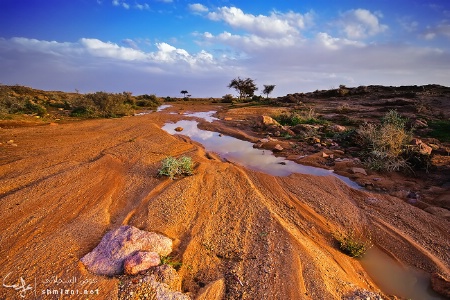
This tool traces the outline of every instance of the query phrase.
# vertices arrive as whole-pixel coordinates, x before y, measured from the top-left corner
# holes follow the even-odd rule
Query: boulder
[[[274,152],[280,152],[284,150],[284,149],[281,145],[277,144],[272,150]]]
[[[161,263],[160,257],[158,253],[154,252],[139,251],[134,254],[128,257],[124,261],[124,273],[129,275],[133,275],[137,274],[142,271],[147,270],[152,267],[157,266]]]
[[[437,273],[434,273],[431,278],[431,285],[434,291],[446,297],[450,297],[450,282],[449,278]]]
[[[365,169],[356,167],[354,167],[349,170],[354,174],[360,174],[367,175],[367,173]]]
[[[278,126],[280,125],[277,121],[272,118],[268,116],[263,116],[265,115],[261,116],[260,115],[258,122],[260,126],[267,126],[274,125]]]
[[[123,273],[124,260],[133,255],[138,251],[142,251],[155,252],[162,256],[166,256],[172,252],[172,239],[156,233],[144,231],[132,226],[121,226],[114,230],[107,232],[95,249],[83,257],[81,261],[87,268],[91,272],[98,275],[104,275],[111,276]]]

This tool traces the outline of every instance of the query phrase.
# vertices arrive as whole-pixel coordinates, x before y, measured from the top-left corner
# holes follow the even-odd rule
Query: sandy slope
[[[379,292],[359,263],[338,251],[331,232],[353,229],[371,233],[373,241],[399,260],[431,272],[449,273],[450,257],[450,230],[447,222],[390,196],[352,190],[336,179],[295,174],[287,177],[276,177],[247,170],[241,167],[215,159],[196,144],[182,137],[174,137],[159,129],[168,120],[181,118],[177,115],[155,114],[110,120],[96,120],[65,124],[9,129],[0,129],[0,171],[0,275],[4,283],[0,290],[0,299],[18,299],[20,289],[11,287],[21,277],[31,288],[24,294],[42,299],[56,299],[41,293],[61,288],[80,293],[86,291],[95,293],[89,299],[117,299],[118,279],[95,276],[85,270],[79,259],[95,247],[106,231],[126,223],[150,231],[161,232],[174,240],[176,246],[173,256],[183,263],[179,273],[183,276],[183,290],[194,295],[205,285],[221,278],[225,279],[228,299],[339,299],[345,294],[358,288]],[[183,154],[192,156],[196,164],[195,175],[174,181],[156,176],[161,160],[168,155],[177,156]],[[4,144],[12,138],[18,147]],[[83,298],[76,294],[73,299]]]

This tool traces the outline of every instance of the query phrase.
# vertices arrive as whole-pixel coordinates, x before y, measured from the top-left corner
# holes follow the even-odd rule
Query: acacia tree
[[[186,90],[182,90],[180,93],[184,95],[185,98],[186,96],[185,95],[189,92]]]
[[[239,77],[234,79],[233,79],[228,86],[228,88],[234,88],[238,93],[239,91],[239,100],[241,100],[244,98],[252,97],[253,96],[255,91],[258,90],[258,89],[255,84],[253,79],[250,78],[242,79]]]
[[[264,94],[266,94],[266,98],[268,98],[269,94],[272,93],[273,89],[274,91],[275,85],[264,85],[263,95]]]

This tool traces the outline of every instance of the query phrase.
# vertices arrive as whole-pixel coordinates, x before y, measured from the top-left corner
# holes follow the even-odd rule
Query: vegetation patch
[[[435,120],[437,121],[432,121],[428,123],[429,127],[432,131],[429,134],[429,136],[437,139],[442,142],[450,142],[450,120]]]
[[[163,176],[167,176],[171,179],[175,179],[179,175],[193,175],[193,168],[194,164],[191,158],[186,156],[184,156],[178,159],[173,157],[168,157],[163,160],[161,169],[159,171],[158,175]]]
[[[360,126],[357,132],[361,139],[362,146],[370,151],[369,152],[366,161],[366,163],[371,169],[379,171],[398,171],[402,169],[408,169],[409,167],[406,156],[409,152],[407,146],[412,137],[412,131],[405,128],[405,124],[407,123],[407,119],[400,116],[395,110],[390,110],[383,118],[380,124],[366,123]]]
[[[337,232],[333,233],[333,237],[339,242],[339,248],[346,254],[350,256],[355,258],[362,257],[372,245],[370,238],[366,239],[356,235],[353,231],[348,232],[350,233],[345,234]]]
[[[318,118],[313,108],[311,108],[307,110],[295,111],[288,113],[284,113],[274,117],[274,119],[284,126],[295,126],[299,124],[308,124],[312,125],[321,124],[326,124],[326,121]]]
[[[171,266],[176,270],[178,271],[182,266],[183,265],[182,262],[176,261],[170,256],[163,256],[159,259],[161,259],[161,265],[167,265]]]

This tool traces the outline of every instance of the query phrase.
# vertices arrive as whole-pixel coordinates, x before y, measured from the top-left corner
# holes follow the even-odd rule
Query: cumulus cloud
[[[196,13],[204,13],[209,11],[209,9],[205,6],[199,3],[194,3],[196,4],[189,4],[188,8],[193,12]]]
[[[24,38],[0,39],[0,83],[23,83],[42,88],[41,82],[80,89],[107,90],[115,89],[168,95],[177,83],[183,83],[172,95],[178,95],[180,89],[187,89],[197,97],[220,96],[230,92],[226,87],[231,79],[238,76],[255,78],[257,85],[273,84],[277,86],[274,96],[341,85],[380,84],[390,85],[435,83],[446,84],[450,75],[450,54],[445,45],[440,48],[420,45],[372,41],[389,28],[381,22],[382,14],[359,9],[344,12],[332,23],[333,27],[315,25],[313,15],[294,12],[270,12],[266,15],[253,15],[234,7],[222,7],[211,11],[202,6],[193,4],[188,8],[193,12],[199,12],[206,21],[224,23],[224,28],[218,32],[199,32],[193,35],[201,49],[195,52],[173,46],[179,44],[169,41],[152,43],[148,40],[124,39],[118,44],[93,38],[84,38],[72,43],[40,40]],[[429,38],[450,37],[449,23],[441,22],[423,32]],[[123,2],[116,0],[117,6],[122,7]],[[144,90],[150,86],[155,87],[152,91]],[[414,19],[403,19],[410,22]]]
[[[222,7],[208,14],[208,19],[215,21],[223,21],[227,24],[236,29],[243,29],[249,32],[249,33],[261,36],[274,36],[286,34],[298,34],[300,29],[304,28],[308,18],[298,13],[290,12],[285,14],[277,12],[272,12],[269,16],[248,14],[244,13],[241,9],[234,7]]]
[[[350,10],[342,14],[340,20],[337,22],[348,39],[364,39],[376,35],[385,31],[388,29],[388,26],[380,23],[379,18],[383,16],[380,14],[375,14],[365,9],[353,9],[355,10]]]

